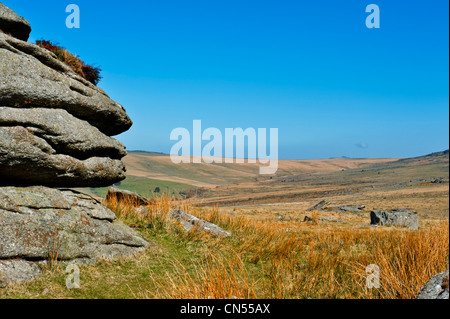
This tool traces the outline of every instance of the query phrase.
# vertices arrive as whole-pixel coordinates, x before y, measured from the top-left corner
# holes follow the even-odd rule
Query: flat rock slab
[[[321,201],[315,205],[306,210],[307,211],[320,211],[322,210],[331,204],[331,201],[329,200],[323,200]]]
[[[337,212],[348,212],[353,213],[364,212],[365,210],[365,205],[341,205],[343,206],[331,207],[327,208],[327,210]]]
[[[326,199],[321,201],[315,205],[306,210],[307,211],[323,211],[338,212],[342,212],[344,213],[349,212],[353,213],[364,212],[365,206],[366,205],[344,205],[333,207],[329,207],[330,204],[331,206],[331,201]]]
[[[372,225],[390,225],[394,226],[407,227],[412,230],[417,230],[419,225],[419,215],[415,212],[408,209],[395,209],[391,210],[375,210],[371,211],[370,216]]]
[[[218,226],[214,224],[198,218],[192,215],[186,213],[180,210],[173,210],[169,215],[170,218],[180,222],[186,231],[190,231],[194,229],[200,231],[204,231],[212,235],[216,236],[227,237],[232,234],[224,230]]]
[[[76,118],[65,110],[59,109],[39,108],[25,109],[0,106],[0,127],[22,126],[35,136],[44,140],[49,146],[54,154],[62,154],[74,157],[78,159],[86,159],[92,157],[107,157],[115,159],[120,159],[127,154],[124,145],[118,141],[102,133],[96,128],[92,126],[86,121]]]
[[[431,278],[424,286],[419,293],[416,299],[449,299],[449,268],[444,272],[436,275]]]
[[[90,196],[69,190],[60,190],[38,186],[25,188],[11,187],[0,187],[0,260],[11,262],[2,266],[7,272],[3,270],[3,282],[12,280],[17,277],[29,278],[21,270],[17,272],[10,272],[17,260],[22,260],[26,262],[46,262],[56,253],[61,261],[88,264],[94,264],[98,258],[109,258],[127,255],[132,255],[145,249],[149,244],[133,230],[124,224],[115,220],[115,214]],[[36,267],[31,267],[29,276],[33,277]],[[24,266],[19,269],[29,269]]]

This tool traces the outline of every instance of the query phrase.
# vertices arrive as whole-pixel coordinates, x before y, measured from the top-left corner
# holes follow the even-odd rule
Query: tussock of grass
[[[73,71],[96,86],[101,79],[101,68],[94,66],[85,64],[79,57],[71,53],[67,50],[56,43],[46,40],[37,40],[36,45],[42,48],[46,49],[55,54],[58,59],[62,62],[71,67]]]

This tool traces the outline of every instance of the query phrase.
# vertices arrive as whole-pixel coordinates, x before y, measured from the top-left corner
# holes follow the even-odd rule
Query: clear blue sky
[[[401,157],[414,156],[447,149],[449,144],[449,2],[444,0],[425,0],[421,1],[381,0],[254,1],[240,0],[213,1],[75,0],[0,0],[29,21],[33,29],[30,41],[44,38],[58,42],[88,63],[96,63],[102,67],[104,77],[99,86],[126,108],[135,125],[129,131],[116,137],[129,149],[168,152],[174,143],[168,139],[173,128],[182,127],[192,130],[192,120],[202,119],[203,128],[216,127],[223,131],[227,127],[279,128],[279,158],[324,158],[340,156],[361,157]],[[365,25],[365,6],[371,3],[379,4],[381,14],[381,29],[368,29]],[[71,3],[78,4],[81,11],[81,29],[67,29],[65,7]]]

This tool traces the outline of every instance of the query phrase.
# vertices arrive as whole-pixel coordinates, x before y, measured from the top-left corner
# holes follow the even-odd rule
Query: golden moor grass
[[[176,260],[173,261],[173,272],[165,272],[165,276],[161,277],[152,276],[152,280],[156,283],[157,289],[154,291],[146,291],[145,296],[147,298],[204,299],[247,299],[256,297],[253,284],[249,281],[247,271],[242,261],[239,256],[223,257],[220,253],[216,254],[208,252],[200,263],[194,265],[192,270],[188,270],[187,266]]]
[[[423,285],[434,275],[448,268],[449,244],[449,221],[436,221],[417,231],[412,231],[404,228],[384,227],[375,228],[351,226],[339,228],[318,222],[314,223],[290,222],[287,227],[277,227],[266,219],[251,218],[224,214],[216,207],[200,208],[188,201],[178,201],[166,196],[152,199],[143,214],[126,203],[114,202],[105,203],[123,220],[167,232],[173,237],[192,245],[205,254],[202,263],[173,261],[173,266],[162,277],[152,274],[152,280],[157,290],[140,292],[147,298],[399,298],[406,299],[415,298]],[[186,233],[167,218],[171,209],[181,209],[190,214],[214,223],[232,233],[230,238],[217,238],[195,231]],[[366,267],[373,264],[380,268],[380,288],[370,288],[366,286],[367,275]]]

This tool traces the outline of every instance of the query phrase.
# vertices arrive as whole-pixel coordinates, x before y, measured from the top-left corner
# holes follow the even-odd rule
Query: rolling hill
[[[259,175],[259,164],[243,163],[245,164],[215,164],[217,163],[209,164],[204,163],[198,164],[191,163],[183,164],[174,164],[171,160],[169,155],[157,153],[135,152],[131,152],[122,160],[126,163],[127,169],[127,175],[137,177],[188,184],[197,187],[213,187],[217,186],[265,180],[272,178],[286,176],[290,176],[307,173],[330,172],[361,168],[376,164],[385,163],[397,160],[392,158],[370,159],[335,158],[329,159],[301,160],[279,160],[278,169],[277,173],[273,176]]]

